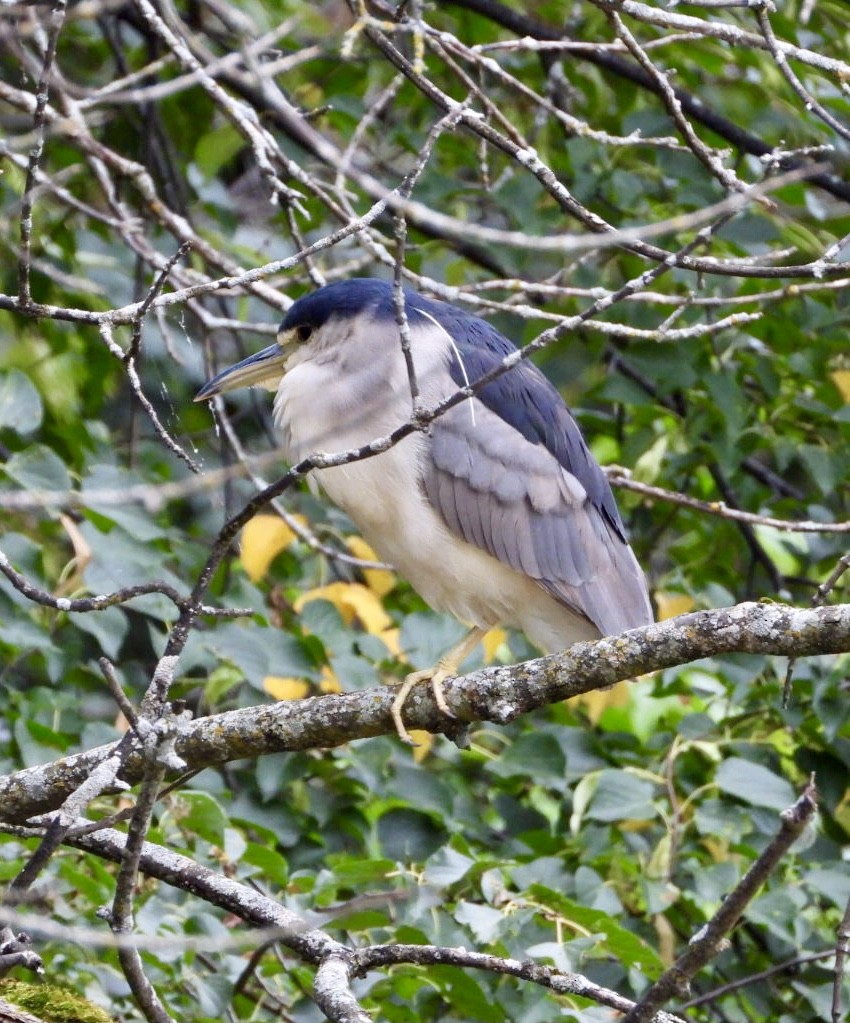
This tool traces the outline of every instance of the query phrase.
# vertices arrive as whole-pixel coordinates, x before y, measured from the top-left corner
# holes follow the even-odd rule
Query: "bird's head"
[[[388,282],[369,278],[355,278],[332,283],[302,297],[291,306],[282,320],[275,343],[222,371],[206,383],[195,397],[196,401],[208,400],[216,395],[247,386],[259,386],[275,392],[288,367],[296,361],[320,357],[320,353],[340,346],[349,334],[348,326],[394,322],[392,287]]]

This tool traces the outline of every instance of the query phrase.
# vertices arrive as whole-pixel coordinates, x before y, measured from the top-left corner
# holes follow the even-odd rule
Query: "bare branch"
[[[768,12],[772,5],[769,0],[757,0],[753,4],[765,42],[777,66],[793,90],[803,102],[806,108],[812,111],[841,137],[850,141],[850,129],[830,113],[806,88],[790,67],[785,53],[773,30]]]
[[[180,722],[179,716],[167,713],[155,722],[138,719],[137,727],[144,740],[146,765],[140,791],[130,822],[125,845],[118,872],[109,923],[116,934],[126,937],[132,933],[134,926],[133,904],[140,863],[148,830],[161,783],[167,769],[183,766],[174,759],[172,748]],[[134,996],[149,1023],[173,1023],[146,974],[138,949],[129,943],[122,943],[118,948],[119,959]]]
[[[725,947],[728,935],[761,886],[814,817],[817,808],[815,787],[809,785],[796,803],[780,815],[781,824],[779,832],[763,851],[731,892],[727,895],[719,909],[708,923],[690,941],[686,950],[677,960],[649,989],[636,1005],[626,1014],[623,1023],[649,1023],[664,1004],[672,998],[686,997],[692,977]]]
[[[511,976],[543,986],[558,994],[585,998],[624,1014],[634,1007],[635,1003],[612,990],[589,980],[581,974],[569,973],[529,960],[519,961],[460,948],[423,945],[390,944],[383,946],[372,946],[356,951],[354,971],[359,974],[385,966],[404,963],[412,963],[425,966],[434,965],[449,965],[461,968],[481,970]],[[681,1018],[665,1011],[656,1015],[656,1023],[682,1023]]]
[[[191,598],[183,597],[169,584],[156,582],[123,588],[112,593],[83,598],[74,598],[56,597],[31,583],[23,575],[13,568],[6,555],[0,550],[0,571],[21,594],[39,604],[63,612],[83,613],[100,611],[108,607],[120,605],[141,596],[158,593],[168,598],[179,608],[185,607]],[[216,608],[203,605],[195,609],[197,614],[219,617],[243,617],[253,613],[251,609],[243,608]]]
[[[666,28],[697,32],[702,36],[720,39],[735,46],[768,50],[769,46],[766,40],[756,33],[745,31],[730,23],[714,19],[710,20],[679,14],[653,7],[635,0],[622,0],[620,7],[623,13],[640,21]],[[815,51],[798,46],[785,40],[779,40],[776,44],[780,52],[801,62],[847,80],[850,76],[850,64]],[[748,6],[761,6],[757,3]]]
[[[21,201],[20,232],[21,245],[18,262],[18,283],[20,300],[25,307],[32,302],[30,286],[30,270],[32,231],[33,194],[44,146],[46,121],[45,117],[48,101],[48,87],[60,32],[65,19],[66,0],[54,0],[55,5],[50,13],[47,40],[41,71],[37,85],[33,115],[35,138],[29,157],[24,193]]]
[[[833,990],[831,1012],[833,1023],[841,1023],[843,1016],[841,1009],[841,990],[844,973],[845,962],[850,948],[850,901],[848,901],[836,936]]]
[[[611,467],[608,471],[608,476],[612,486],[631,491],[646,497],[670,503],[724,519],[769,527],[786,532],[819,533],[850,533],[850,521],[836,522],[819,522],[811,520],[786,520],[744,511],[729,507],[723,501],[713,502],[703,501],[690,496],[640,482],[623,473],[618,467]]]
[[[595,0],[608,16],[617,34],[645,72],[652,77],[672,119],[684,138],[689,149],[716,179],[728,190],[745,193],[749,187],[743,182],[728,168],[723,165],[720,155],[711,151],[699,138],[684,113],[679,100],[663,72],[658,69],[618,15],[616,7],[607,0]]]
[[[317,1004],[333,1023],[373,1023],[372,1017],[361,1008],[350,989],[351,966],[351,953],[343,955],[331,955],[325,958],[319,966],[314,983],[314,996]]]

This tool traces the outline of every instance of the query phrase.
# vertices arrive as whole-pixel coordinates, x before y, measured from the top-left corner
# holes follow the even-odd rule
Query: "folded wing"
[[[588,449],[573,418],[554,386],[531,364],[523,361],[483,389],[477,396],[459,404],[431,425],[431,456],[422,479],[424,493],[452,532],[534,579],[558,601],[591,621],[605,636],[650,623],[653,619],[644,576],[625,537],[624,528],[606,477]],[[452,313],[452,324],[442,324],[456,340],[450,370],[457,386],[478,379],[513,349],[512,344],[484,321]],[[474,334],[487,331],[486,345]]]

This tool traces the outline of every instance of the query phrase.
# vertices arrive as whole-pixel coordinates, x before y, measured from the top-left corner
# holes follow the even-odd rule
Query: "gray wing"
[[[475,397],[456,406],[432,424],[429,465],[424,470],[423,485],[426,496],[453,533],[534,579],[560,603],[590,620],[603,635],[612,635],[653,621],[644,576],[617,523],[613,522],[596,493],[592,499],[576,474],[563,465],[546,445],[534,442]],[[593,461],[582,440],[583,458]]]

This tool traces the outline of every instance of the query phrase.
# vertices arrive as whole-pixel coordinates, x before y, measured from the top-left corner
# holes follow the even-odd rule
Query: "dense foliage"
[[[288,303],[320,282],[357,274],[390,277],[401,259],[407,283],[487,316],[519,345],[555,328],[535,360],[560,387],[601,463],[628,468],[616,492],[661,617],[748,600],[840,602],[847,586],[835,577],[850,531],[850,249],[848,5],[841,0],[734,6],[466,2],[393,7],[261,0],[247,3],[92,2],[4,5],[0,14],[0,113],[4,137],[0,183],[0,551],[19,576],[0,579],[0,772],[5,775],[120,739],[128,730],[107,674],[139,705],[178,620],[188,631],[169,690],[197,716],[323,693],[373,688],[433,662],[463,632],[386,569],[378,569],[346,518],[300,481],[262,509],[234,545],[218,535],[224,521],[280,471],[266,395],[245,392],[211,410],[191,400],[209,373],[269,343]],[[821,805],[817,825],[781,860],[729,939],[671,1011],[721,1021],[830,1019],[840,995],[831,958],[850,893],[846,654],[797,660],[789,700],[782,701],[787,659],[737,652],[665,670],[525,716],[504,727],[472,724],[467,748],[423,735],[412,753],[392,733],[340,746],[236,760],[183,779],[155,802],[146,838],[232,879],[252,884],[346,945],[455,945],[573,972],[636,1000],[707,922],[779,829],[779,816],[814,773]],[[312,966],[290,946],[264,946],[232,913],[187,891],[140,877],[131,917],[146,975],[175,1019],[317,1019]],[[117,866],[66,844],[55,851],[7,923],[33,934],[48,975],[128,1020],[139,1013],[100,909],[115,906]],[[359,1004],[386,1020],[598,1020],[612,1009],[500,973],[411,960],[355,981]],[[44,821],[13,821],[0,803],[0,879],[11,883],[37,848]],[[467,668],[535,656],[522,636],[498,632]],[[187,600],[212,554],[221,561],[200,601],[216,609],[252,609],[236,619],[201,613]],[[117,796],[107,788],[77,810],[95,819],[134,807],[137,789]],[[150,591],[83,613],[62,604],[139,586]],[[809,524],[790,532],[774,519]]]

